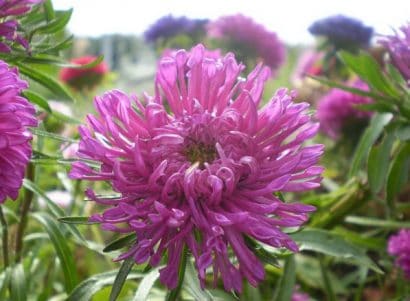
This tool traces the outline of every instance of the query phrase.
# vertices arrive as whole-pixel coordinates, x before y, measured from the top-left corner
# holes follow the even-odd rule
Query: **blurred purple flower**
[[[95,181],[109,181],[120,195],[116,198],[106,198],[95,195],[91,189],[87,191],[88,197],[102,205],[111,207],[101,215],[92,215],[91,220],[102,223],[102,229],[122,233],[135,233],[138,241],[117,260],[131,257],[139,264],[148,261],[151,266],[157,266],[164,254],[168,254],[168,263],[160,272],[160,281],[171,289],[176,287],[182,252],[186,246],[194,257],[202,287],[204,287],[206,271],[212,266],[215,284],[221,275],[226,290],[241,291],[243,276],[255,287],[265,276],[263,266],[245,242],[245,236],[277,248],[286,248],[294,252],[298,251],[298,246],[288,235],[281,231],[281,227],[297,227],[308,221],[308,213],[314,210],[313,206],[297,203],[284,203],[272,193],[280,191],[303,191],[319,187],[323,168],[316,165],[323,151],[323,145],[303,146],[304,142],[317,133],[318,125],[312,122],[307,110],[309,104],[293,102],[286,89],[280,89],[265,106],[258,110],[265,82],[270,76],[270,69],[259,64],[246,79],[239,80],[238,76],[244,68],[231,53],[220,59],[206,57],[204,46],[198,45],[189,52],[182,49],[171,56],[162,58],[157,71],[155,97],[145,96],[145,102],[116,90],[95,99],[98,116],[88,115],[88,126],[79,127],[81,137],[78,155],[102,164],[99,169],[82,162],[75,162],[70,174],[71,178]]]
[[[37,126],[37,121],[35,117],[35,109],[26,99],[20,96],[21,92],[28,87],[27,82],[20,79],[17,69],[11,68],[4,62],[0,60],[0,171],[0,203],[3,203],[8,196],[13,199],[17,199],[19,187],[21,187],[26,167],[30,159],[32,151],[30,143],[32,136],[27,127],[32,127]]]
[[[231,49],[233,51],[238,51],[237,47],[241,47],[252,52],[267,65],[275,71],[284,63],[286,54],[286,49],[283,43],[279,39],[276,33],[269,31],[262,25],[257,23],[251,18],[238,13],[238,15],[224,16],[208,24],[208,36],[219,39],[228,39],[233,43],[235,48]],[[244,53],[245,56],[250,54]]]
[[[387,48],[391,58],[392,62],[396,68],[400,71],[404,78],[408,81],[410,80],[410,22],[407,25],[400,28],[403,34],[402,36],[397,32],[392,36],[387,36],[383,38],[385,39],[378,41]]]
[[[322,71],[321,61],[324,57],[324,53],[315,51],[310,49],[303,52],[300,56],[298,61],[294,72],[292,76],[292,82],[298,82],[302,80],[307,75],[319,75]]]
[[[323,36],[327,38],[330,42],[334,43],[338,47],[347,45],[368,46],[368,45],[373,34],[373,28],[366,26],[359,20],[341,15],[336,15],[315,21],[308,29],[310,33],[316,36]]]
[[[309,295],[305,293],[299,291],[299,286],[296,286],[296,287],[293,292],[291,297],[291,301],[309,301],[310,299]]]
[[[396,256],[395,264],[403,270],[405,276],[410,280],[410,229],[401,229],[397,234],[390,237],[388,243],[388,253],[393,256]]]
[[[180,17],[175,17],[171,15],[167,15],[159,19],[144,33],[144,37],[147,42],[154,42],[161,38],[170,38],[177,35],[182,34],[192,34],[200,30],[203,30],[205,25],[209,20],[204,19],[190,19],[184,16]]]
[[[11,51],[10,45],[15,42],[19,43],[22,46],[27,49],[29,48],[28,42],[18,33],[18,28],[19,24],[15,17],[23,15],[30,11],[32,6],[39,3],[44,0],[0,0],[0,52],[6,53]]]
[[[318,104],[317,117],[320,123],[321,130],[330,137],[336,139],[341,135],[343,128],[347,126],[351,123],[360,120],[366,120],[371,116],[371,112],[362,111],[355,107],[355,105],[370,103],[371,99],[339,89],[333,88],[319,100]],[[355,88],[363,90],[368,90],[368,86],[362,81],[358,80],[352,86]]]

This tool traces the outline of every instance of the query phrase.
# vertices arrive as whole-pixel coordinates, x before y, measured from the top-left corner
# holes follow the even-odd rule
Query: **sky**
[[[264,24],[266,28],[276,32],[282,40],[290,44],[308,44],[313,42],[313,37],[308,33],[307,29],[311,23],[318,19],[337,14],[342,14],[362,20],[366,25],[373,26],[376,32],[382,34],[392,33],[392,28],[397,28],[410,21],[410,0],[281,0],[206,0],[202,1],[188,0],[118,0],[114,1],[102,0],[53,0],[54,8],[59,9],[75,8],[68,27],[71,32],[78,36],[98,36],[111,33],[135,34],[140,35],[153,23],[161,17],[170,13],[176,16],[186,16],[192,18],[202,18],[215,19],[220,16],[238,13],[242,13],[251,17],[257,22]]]

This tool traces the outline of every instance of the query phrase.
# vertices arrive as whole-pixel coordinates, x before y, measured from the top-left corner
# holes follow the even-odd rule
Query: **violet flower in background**
[[[338,47],[349,45],[355,45],[365,47],[369,45],[371,38],[373,34],[373,28],[365,25],[359,20],[341,15],[336,15],[315,21],[308,29],[311,34],[317,36],[323,36]]]
[[[388,243],[388,253],[392,256],[396,256],[395,265],[402,269],[404,274],[406,278],[410,279],[410,229],[401,229],[397,234],[390,237]]]
[[[157,20],[156,23],[152,24],[148,30],[144,33],[144,37],[147,42],[154,42],[161,38],[165,39],[173,37],[180,34],[192,34],[198,31],[203,30],[208,20],[204,19],[190,19],[184,16],[180,17],[175,17],[171,15],[167,15]]]
[[[118,194],[117,198],[104,198],[87,189],[87,197],[108,208],[103,214],[95,214],[89,219],[101,223],[102,229],[122,233],[136,233],[136,243],[116,260],[122,260],[131,257],[139,264],[146,262],[156,267],[167,252],[168,263],[160,271],[160,281],[171,289],[177,287],[179,266],[185,247],[193,255],[201,284],[205,286],[206,273],[212,268],[215,284],[220,276],[226,290],[242,291],[242,278],[246,278],[254,287],[265,278],[264,266],[244,241],[245,236],[277,248],[286,248],[294,252],[298,251],[298,245],[280,228],[302,226],[308,219],[308,213],[315,210],[313,206],[293,202],[283,203],[273,192],[304,191],[320,187],[322,167],[316,165],[323,151],[323,145],[302,145],[317,133],[318,124],[313,123],[307,111],[309,105],[305,103],[294,103],[286,89],[281,89],[260,109],[264,84],[270,76],[270,69],[259,64],[246,79],[239,80],[238,76],[244,68],[231,53],[220,59],[206,58],[204,46],[198,45],[190,51],[181,50],[170,56],[161,59],[156,76],[156,93],[154,97],[145,96],[143,101],[115,89],[94,100],[98,115],[88,115],[88,125],[79,127],[81,137],[78,156],[101,164],[99,169],[80,161],[75,163],[70,173],[71,178],[95,181],[109,181]]]
[[[300,291],[300,289],[299,285],[297,285],[294,290],[291,297],[291,301],[308,301],[310,300],[310,296],[306,293]]]
[[[224,16],[208,24],[208,34],[210,37],[222,40],[227,40],[233,45],[229,45],[230,49],[228,50],[238,52],[242,47],[242,55],[245,57],[252,55],[261,60],[274,71],[275,71],[284,63],[286,55],[286,49],[284,44],[278,37],[276,33],[268,30],[262,25],[257,23],[251,18],[238,13],[237,15]]]
[[[21,45],[28,50],[29,46],[27,40],[20,34],[18,32],[19,23],[16,19],[16,17],[23,15],[29,12],[34,4],[38,4],[42,2],[42,0],[0,0],[0,52],[6,53],[11,51],[11,45],[16,42]]]
[[[24,98],[20,96],[21,92],[28,87],[27,82],[20,79],[18,72],[16,68],[11,68],[4,62],[0,60],[0,203],[3,203],[8,196],[13,199],[17,199],[19,188],[21,187],[26,167],[31,157],[32,149],[30,142],[32,136],[27,127],[36,127],[37,123],[34,106]]]
[[[322,71],[322,61],[324,56],[324,52],[319,52],[314,50],[308,49],[301,54],[297,62],[295,70],[292,75],[292,82],[297,83],[301,81],[308,75],[320,75]]]
[[[394,66],[398,69],[405,79],[405,80],[410,81],[410,22],[408,24],[400,28],[402,35],[398,32],[395,32],[395,35],[387,36],[383,39],[379,41],[383,46],[387,48],[392,62]]]
[[[370,103],[371,99],[339,89],[333,88],[318,101],[317,116],[322,131],[331,138],[336,139],[341,136],[343,129],[359,121],[365,121],[369,119],[372,113],[355,108],[355,105]],[[368,90],[368,86],[362,81],[358,80],[352,86],[355,88],[363,90]]]

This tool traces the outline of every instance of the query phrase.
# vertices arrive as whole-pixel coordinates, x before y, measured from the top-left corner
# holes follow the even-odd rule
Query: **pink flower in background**
[[[396,257],[395,265],[403,270],[405,276],[410,280],[410,229],[401,229],[397,234],[390,237],[388,243],[388,253],[391,255]]]
[[[61,80],[76,89],[81,90],[85,88],[92,88],[100,84],[104,76],[104,75],[108,73],[108,65],[103,61],[92,68],[72,68],[66,67],[61,69],[59,76]],[[70,62],[73,64],[82,65],[86,65],[91,63],[98,58],[94,56],[83,56],[71,60]]]
[[[408,24],[400,28],[402,35],[398,32],[394,35],[385,37],[381,40],[379,42],[386,47],[390,55],[391,60],[395,67],[400,71],[404,78],[408,81],[410,80],[410,22]]]
[[[117,260],[133,257],[137,264],[147,262],[152,266],[157,266],[166,252],[168,260],[167,265],[160,270],[160,281],[171,289],[177,286],[181,256],[185,247],[193,255],[201,284],[205,286],[205,276],[208,269],[212,268],[215,283],[221,276],[225,289],[241,291],[243,277],[255,286],[266,277],[263,266],[245,242],[245,237],[279,248],[286,248],[294,252],[299,251],[296,243],[280,229],[284,227],[298,227],[305,223],[314,207],[299,203],[284,203],[273,193],[305,191],[319,187],[323,168],[316,165],[323,151],[323,145],[302,146],[304,142],[317,134],[318,125],[312,122],[307,110],[309,105],[305,103],[294,103],[286,89],[279,89],[266,105],[259,109],[265,82],[270,76],[270,69],[259,64],[246,79],[237,79],[244,67],[237,63],[232,53],[220,59],[205,57],[206,50],[201,44],[189,51],[181,50],[160,60],[156,79],[155,97],[145,96],[144,101],[115,90],[94,99],[98,116],[89,115],[87,125],[80,127],[79,157],[99,163],[99,168],[84,162],[76,162],[70,173],[71,178],[95,181],[109,181],[118,195],[117,199],[98,196],[91,190],[86,191],[89,198],[108,208],[103,214],[95,214],[90,219],[101,223],[102,229],[122,233],[135,233],[138,241]]]
[[[32,149],[30,142],[32,136],[27,127],[33,127],[37,126],[37,121],[35,117],[35,108],[26,99],[20,96],[21,92],[28,87],[28,83],[20,79],[17,69],[11,68],[4,62],[0,60],[0,203],[3,203],[8,196],[13,199],[17,199],[19,188],[21,187],[26,167],[31,157]]]
[[[244,56],[248,56],[252,53],[265,64],[275,71],[284,63],[286,54],[286,49],[284,45],[279,39],[276,33],[268,30],[262,25],[257,23],[251,18],[238,13],[238,15],[224,16],[208,24],[208,35],[213,38],[229,40],[232,44],[230,50],[237,52],[241,48]]]
[[[324,56],[324,52],[319,52],[312,50],[306,50],[301,54],[299,58],[294,72],[292,76],[292,81],[297,82],[302,81],[305,76],[310,75],[320,75],[322,71],[321,61]]]
[[[300,292],[300,288],[299,285],[297,285],[294,290],[291,297],[291,301],[309,301],[310,299],[309,295],[303,292]]]
[[[11,51],[11,44],[15,42],[21,45],[28,50],[29,46],[27,41],[20,33],[19,35],[18,30],[19,22],[15,18],[18,16],[24,15],[30,11],[33,5],[38,4],[42,2],[42,0],[0,0],[0,21],[0,42],[0,52],[6,53]]]
[[[371,99],[366,97],[351,93],[340,89],[334,88],[321,98],[318,103],[317,116],[320,123],[321,129],[328,136],[335,139],[339,138],[344,128],[358,121],[368,120],[371,115],[371,112],[361,110],[355,107],[355,105],[370,103]],[[351,86],[363,90],[368,90],[368,86],[362,81],[357,81]]]

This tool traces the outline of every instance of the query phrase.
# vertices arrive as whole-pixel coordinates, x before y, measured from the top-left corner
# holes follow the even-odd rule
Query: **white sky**
[[[164,15],[171,13],[175,16],[180,16],[184,15],[191,18],[205,18],[214,19],[220,16],[240,12],[251,17],[271,30],[276,31],[281,39],[289,43],[311,43],[313,39],[306,29],[314,21],[320,18],[339,13],[360,19],[367,25],[373,26],[378,33],[391,33],[391,28],[396,28],[410,21],[410,0],[404,0],[256,0],[159,0],[118,0],[114,1],[102,0],[53,0],[54,8],[61,9],[74,8],[73,16],[68,27],[77,36],[97,36],[109,33],[142,34],[148,26]]]

